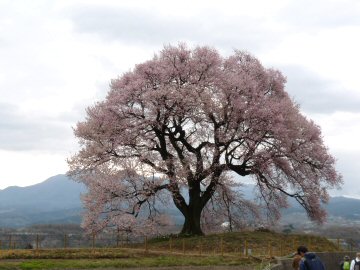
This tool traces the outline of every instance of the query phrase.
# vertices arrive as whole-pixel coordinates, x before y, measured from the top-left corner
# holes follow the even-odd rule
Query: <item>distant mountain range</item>
[[[38,184],[26,187],[9,187],[0,191],[0,227],[23,227],[38,224],[67,224],[74,223],[79,224],[81,221],[81,214],[83,210],[79,194],[87,192],[85,186],[79,183],[73,181],[64,175],[56,175]],[[329,220],[338,222],[339,220],[350,221],[360,221],[360,200],[343,197],[332,197],[330,203],[326,206],[329,216]],[[283,223],[302,222],[306,220],[304,211],[299,205],[292,202],[290,208],[283,210]],[[182,217],[179,210],[172,208],[167,210],[174,219],[176,223],[181,223]],[[244,186],[244,196],[249,197],[253,189],[251,185]]]
[[[0,191],[0,227],[22,227],[37,224],[56,224],[81,223],[81,218],[82,206],[80,198],[80,194],[86,191],[85,186],[79,183],[74,182],[64,175],[56,175],[39,184],[25,187],[19,187],[15,186],[9,187]]]

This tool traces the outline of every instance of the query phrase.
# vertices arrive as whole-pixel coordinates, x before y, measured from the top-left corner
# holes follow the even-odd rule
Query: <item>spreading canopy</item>
[[[280,207],[287,207],[286,197],[290,196],[296,199],[306,210],[310,218],[322,222],[326,215],[320,204],[328,200],[327,189],[341,185],[341,178],[334,168],[334,160],[324,145],[319,127],[300,113],[299,109],[284,90],[285,78],[278,70],[264,68],[255,57],[241,50],[228,57],[222,57],[214,48],[198,47],[192,50],[182,44],[178,46],[167,46],[151,60],[141,64],[111,82],[111,88],[105,100],[88,108],[86,120],[77,124],[75,134],[80,140],[82,149],[69,160],[71,175],[88,185],[89,193],[85,201],[89,209],[97,205],[98,211],[89,218],[93,223],[100,220],[108,224],[116,224],[119,216],[130,215],[140,216],[141,209],[147,208],[146,213],[154,213],[155,205],[151,202],[160,194],[169,194],[185,218],[183,233],[201,233],[200,218],[203,209],[216,194],[224,190],[230,191],[235,185],[228,184],[241,181],[240,177],[230,180],[232,175],[247,176],[254,181],[260,196],[276,216]],[[230,196],[233,203],[237,196]]]

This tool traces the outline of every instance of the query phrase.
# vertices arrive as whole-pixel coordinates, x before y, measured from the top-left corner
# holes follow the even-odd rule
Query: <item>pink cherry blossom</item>
[[[69,160],[70,169],[69,174],[87,185],[88,193],[83,197],[87,211],[83,226],[97,230],[107,226],[121,226],[128,224],[145,226],[145,219],[156,225],[157,201],[165,202],[171,199],[186,219],[181,233],[192,234],[202,234],[201,219],[215,213],[240,224],[233,214],[245,218],[249,212],[253,216],[258,216],[253,204],[243,199],[238,192],[241,178],[232,179],[231,175],[246,176],[253,180],[259,196],[273,217],[279,217],[279,208],[287,206],[287,197],[293,197],[303,206],[312,220],[323,222],[326,216],[321,204],[328,201],[327,190],[338,186],[343,182],[335,167],[335,161],[324,144],[319,126],[300,113],[299,108],[284,90],[286,79],[278,70],[264,68],[260,61],[247,52],[239,51],[228,57],[222,57],[214,48],[200,47],[189,49],[184,43],[177,46],[167,46],[151,60],[135,66],[133,70],[111,81],[111,88],[105,100],[88,108],[85,121],[78,123],[74,134],[79,138],[81,150]]]

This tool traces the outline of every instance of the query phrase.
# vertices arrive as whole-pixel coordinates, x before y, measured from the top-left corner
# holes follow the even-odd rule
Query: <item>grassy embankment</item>
[[[286,235],[269,232],[242,232],[240,233],[233,233],[209,235],[204,237],[169,238],[161,238],[149,240],[146,244],[140,244],[119,248],[72,249],[7,250],[0,250],[0,269],[69,269],[104,268],[149,267],[174,266],[182,266],[186,265],[195,266],[222,265],[236,265],[251,266],[255,269],[259,268],[260,264],[267,263],[271,260],[270,256],[286,256],[293,252],[295,247],[300,244],[308,245],[313,251],[333,251],[337,249],[335,245],[324,238],[314,236]],[[249,250],[247,256],[243,252],[245,247]]]

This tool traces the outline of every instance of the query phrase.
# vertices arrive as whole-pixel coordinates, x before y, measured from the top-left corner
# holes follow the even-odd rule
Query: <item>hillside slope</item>
[[[21,227],[41,223],[80,223],[80,213],[82,209],[80,198],[80,194],[85,192],[85,187],[81,184],[74,182],[64,175],[56,175],[38,184],[26,187],[19,187],[13,186],[0,191],[0,227]]]

